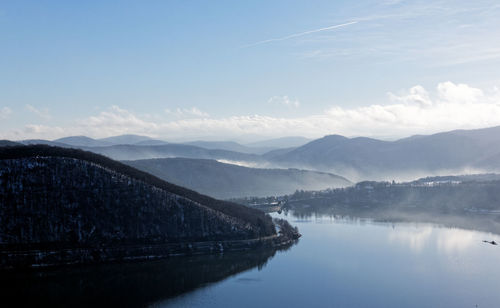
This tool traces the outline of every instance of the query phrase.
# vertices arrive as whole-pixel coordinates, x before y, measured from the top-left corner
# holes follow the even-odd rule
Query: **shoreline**
[[[155,260],[177,256],[181,256],[215,254],[221,254],[225,252],[241,251],[265,248],[272,248],[279,249],[293,244],[296,240],[287,236],[272,235],[267,237],[243,240],[217,241],[189,242],[148,245],[126,245],[111,247],[87,248],[73,248],[57,250],[53,249],[43,250],[28,250],[20,251],[12,250],[0,251],[0,270],[36,269],[89,264],[142,261],[151,260]]]
[[[61,249],[38,249],[18,250],[12,249],[0,250],[0,271],[13,271],[23,269],[39,269],[78,265],[138,261],[155,260],[178,256],[204,255],[211,254],[221,254],[225,252],[244,251],[265,248],[281,249],[295,244],[300,236],[297,229],[291,227],[286,220],[275,220],[274,224],[279,230],[278,234],[258,238],[238,240],[185,242],[158,244],[149,244],[119,245],[104,247],[80,247]]]

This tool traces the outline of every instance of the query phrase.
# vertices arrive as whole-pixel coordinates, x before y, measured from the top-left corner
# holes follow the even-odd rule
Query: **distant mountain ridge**
[[[62,147],[70,147],[81,148],[95,152],[104,154],[116,159],[141,159],[171,157],[183,157],[207,159],[216,158],[231,160],[223,155],[215,155],[207,154],[206,150],[225,151],[244,154],[262,155],[270,152],[293,149],[295,146],[307,143],[310,139],[299,137],[286,137],[255,142],[247,145],[232,141],[210,141],[170,142],[153,138],[146,136],[129,134],[97,139],[84,136],[70,136],[57,139],[52,141],[39,139],[23,140],[18,142],[28,145],[37,144],[43,144]],[[122,146],[152,147],[153,146],[164,146],[169,145],[170,149],[165,148],[163,149],[157,148],[154,150],[146,148],[141,150],[134,147],[130,148],[131,155],[127,158],[127,149]],[[251,158],[242,156],[248,162],[262,161],[262,159]],[[119,155],[110,147],[120,146],[121,155]],[[194,147],[198,148],[200,156],[192,155]],[[192,146],[183,148],[189,151],[182,154],[182,146]],[[109,147],[106,149],[96,149],[100,147]],[[236,153],[232,156],[238,156]],[[172,148],[176,148],[175,152]]]
[[[128,134],[104,138],[95,139],[85,136],[72,136],[61,138],[51,141],[39,140],[43,143],[49,144],[51,142],[59,144],[64,144],[77,147],[95,147],[119,145],[143,145],[147,146],[154,145],[177,144],[189,145],[211,150],[224,150],[249,154],[263,154],[267,152],[285,147],[293,147],[307,143],[310,140],[302,137],[287,137],[257,142],[246,145],[233,141],[207,141],[201,140],[186,142],[170,142],[139,135]]]
[[[105,138],[95,139],[85,136],[71,136],[57,139],[52,142],[55,142],[65,144],[72,146],[81,147],[96,147],[117,145],[126,144],[144,144],[148,142],[153,142],[158,143],[158,141],[146,136],[135,135],[131,134],[123,135],[109,137]]]
[[[410,137],[394,141],[384,141],[363,137],[351,138],[335,135],[326,136],[280,155],[276,155],[270,159],[273,164],[284,166],[292,166],[315,170],[327,171],[348,176],[354,174],[349,178],[358,179],[368,178],[375,179],[383,179],[393,176],[397,177],[405,174],[430,175],[438,173],[462,173],[467,170],[471,170],[491,172],[500,170],[500,127],[472,130],[458,130],[430,135]]]
[[[16,142],[15,142],[8,140],[0,140],[0,146],[19,146],[23,144]]]
[[[67,144],[54,141],[45,140],[41,139],[27,139],[18,141],[17,142],[25,145],[38,145],[40,144],[53,146],[64,147],[71,147],[71,146]]]
[[[298,147],[303,145],[313,140],[311,139],[299,136],[287,136],[289,137],[284,137],[265,140],[258,141],[245,144],[245,145],[250,147],[254,147],[275,148],[273,149],[282,148],[287,148]]]
[[[213,150],[213,149],[224,150],[243,153],[250,154],[263,154],[269,151],[276,149],[276,147],[270,147],[272,146],[264,147],[252,147],[246,146],[236,142],[230,141],[195,141],[191,142],[184,143],[182,144],[190,145]]]
[[[153,140],[154,139],[146,136],[145,136],[130,134],[125,134],[127,135],[122,135],[104,138],[99,139],[97,140],[101,141],[116,145],[119,144],[135,144],[139,143]]]
[[[103,140],[99,140],[84,136],[69,136],[71,137],[66,137],[54,140],[54,142],[66,144],[71,146],[82,147],[89,147],[109,146],[114,144]]]

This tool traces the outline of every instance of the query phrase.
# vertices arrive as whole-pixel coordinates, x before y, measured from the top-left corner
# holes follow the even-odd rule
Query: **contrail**
[[[287,40],[293,38],[302,36],[307,35],[313,33],[329,30],[347,26],[349,25],[358,23],[357,21],[353,21],[347,23],[336,25],[318,29],[303,32],[299,33],[292,34],[284,37],[278,38],[269,39],[250,44],[242,46],[242,48],[250,47],[254,46],[271,42]]]

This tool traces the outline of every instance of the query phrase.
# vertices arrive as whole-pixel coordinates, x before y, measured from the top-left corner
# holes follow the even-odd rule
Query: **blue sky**
[[[317,137],[327,134],[362,135],[391,138],[458,128],[471,128],[500,125],[500,3],[496,1],[386,1],[0,1],[0,139],[55,138],[76,134],[103,137],[124,133],[144,134],[165,139],[223,139],[246,140],[294,135]]]

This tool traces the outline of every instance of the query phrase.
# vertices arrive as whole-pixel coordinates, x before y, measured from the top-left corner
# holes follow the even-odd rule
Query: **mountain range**
[[[127,134],[129,135],[122,135],[111,137],[98,139],[94,139],[86,136],[71,136],[57,139],[52,142],[55,142],[77,147],[97,147],[117,145],[124,144],[142,144],[146,142],[151,142],[156,140],[145,136],[135,135]]]
[[[424,136],[415,136],[394,141],[384,141],[365,137],[349,138],[337,135],[329,135],[287,152],[274,156],[269,159],[272,164],[280,166],[295,167],[332,172],[346,176],[352,179],[388,179],[417,178],[423,175],[454,174],[476,172],[491,172],[500,170],[500,127],[472,130],[457,130]]]
[[[302,137],[285,137],[254,142],[246,144],[242,144],[234,141],[207,141],[201,140],[185,142],[169,142],[144,136],[131,134],[125,134],[111,137],[96,139],[85,136],[72,136],[56,139],[51,141],[47,140],[21,140],[26,144],[36,144],[36,142],[45,144],[66,145],[77,147],[94,147],[118,145],[154,145],[179,144],[190,145],[208,149],[217,149],[252,154],[263,154],[269,151],[281,148],[295,147],[303,145],[312,140]]]
[[[338,174],[355,181],[366,180],[410,180],[424,176],[492,172],[500,171],[500,126],[488,128],[471,130],[457,130],[429,135],[417,135],[393,141],[387,141],[364,137],[349,138],[341,135],[330,135],[302,144],[308,139],[297,137],[284,138],[244,145],[229,141],[195,141],[188,144],[168,143],[142,136],[128,135],[102,139],[92,139],[85,137],[69,137],[52,141],[40,140],[30,140],[20,141],[26,144],[43,143],[52,145],[81,148],[120,160],[133,160],[159,158],[175,158],[208,159],[250,167],[267,168],[294,168]]]

